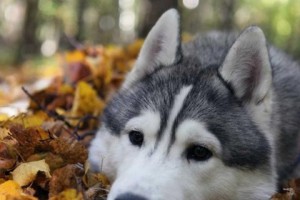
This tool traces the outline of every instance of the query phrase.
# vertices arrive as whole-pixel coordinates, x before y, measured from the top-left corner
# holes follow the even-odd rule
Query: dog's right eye
[[[130,131],[129,134],[129,139],[132,144],[136,146],[140,146],[139,147],[143,144],[144,138],[143,134],[141,132],[137,131]]]
[[[200,145],[191,145],[187,150],[186,155],[188,160],[201,161],[205,161],[212,157],[212,152],[208,149],[207,148]]]

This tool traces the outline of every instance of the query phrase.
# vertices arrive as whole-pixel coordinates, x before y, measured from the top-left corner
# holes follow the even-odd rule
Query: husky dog
[[[240,35],[220,33],[211,33],[197,38],[191,42],[181,45],[178,12],[172,9],[162,15],[150,32],[145,41],[135,65],[127,77],[121,89],[108,104],[103,114],[102,125],[90,146],[89,159],[92,167],[106,174],[113,184],[108,195],[108,200],[269,200],[279,185],[288,179],[299,176],[299,166],[300,144],[299,140],[300,122],[300,66],[286,55],[273,47],[267,47],[265,36],[260,28],[252,26],[244,30]]]

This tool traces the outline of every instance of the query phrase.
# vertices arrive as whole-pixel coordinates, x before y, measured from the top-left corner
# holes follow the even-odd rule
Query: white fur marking
[[[143,132],[145,136],[149,137],[155,137],[160,127],[161,120],[159,112],[157,112],[150,110],[143,110],[145,111],[141,111],[141,114],[129,120],[125,126],[125,132],[128,132],[132,130],[138,130]]]
[[[167,150],[166,146],[167,147],[170,140],[170,138],[171,134],[169,134],[172,130],[173,125],[175,120],[182,108],[184,103],[187,96],[191,90],[193,86],[191,85],[190,85],[182,88],[181,89],[177,95],[175,96],[173,106],[171,109],[167,122],[167,125],[160,143],[161,143],[161,149],[157,151],[163,152]]]
[[[172,108],[167,122],[167,126],[166,130],[167,132],[170,131],[173,125],[176,118],[183,106],[185,100],[187,96],[191,90],[192,89],[192,85],[188,86],[186,86],[181,89],[178,95],[176,95],[174,102],[174,104]]]
[[[181,142],[185,143],[183,145],[185,146],[192,143],[197,143],[206,147],[211,150],[214,154],[214,155],[219,156],[221,155],[221,145],[218,139],[213,134],[209,132],[205,126],[205,124],[192,119],[187,119],[180,124],[176,132],[177,139],[178,140],[174,141],[180,143]]]

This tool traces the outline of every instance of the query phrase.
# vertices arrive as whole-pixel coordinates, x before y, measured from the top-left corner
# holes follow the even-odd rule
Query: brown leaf
[[[81,80],[82,80],[87,77],[89,77],[92,73],[90,68],[88,64],[84,62],[72,62],[67,64],[67,70],[66,74],[68,79],[69,79],[70,83],[76,83]]]
[[[62,136],[60,137],[55,139],[50,142],[50,144],[53,150],[53,154],[54,153],[61,156],[65,161],[67,163],[71,164],[80,163],[84,163],[86,160],[88,155],[87,150],[84,145],[80,142],[71,137],[68,137]]]
[[[61,192],[68,188],[72,188],[77,189],[78,187],[78,185],[77,178],[81,176],[82,171],[83,170],[79,168],[78,165],[72,164],[70,164],[62,168],[58,169],[54,171],[51,179],[49,185],[49,197],[53,197],[57,195]]]
[[[49,132],[54,135],[59,136],[64,126],[64,122],[60,121],[47,121],[43,123],[42,127],[45,131]]]
[[[16,145],[16,148],[18,152],[22,157],[25,160],[30,156],[35,153],[35,149],[37,145],[40,141],[41,140],[41,136],[39,132],[41,129],[33,128],[25,128],[20,124],[10,124],[9,126],[10,128],[9,129],[13,138],[18,142],[18,145]]]
[[[0,169],[4,169],[6,170],[10,169],[14,166],[17,161],[17,157],[12,155],[9,151],[9,149],[7,145],[5,143],[1,142],[0,143]]]
[[[50,168],[50,171],[53,171],[64,166],[68,164],[61,156],[56,154],[50,153],[48,153],[45,158],[46,164],[47,162]]]
[[[293,179],[289,181],[286,185],[285,187],[284,185],[283,191],[282,193],[278,193],[272,196],[271,200],[296,200],[300,199],[300,178],[296,179]]]

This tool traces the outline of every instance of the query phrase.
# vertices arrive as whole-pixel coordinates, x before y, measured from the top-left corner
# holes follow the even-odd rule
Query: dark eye
[[[142,133],[138,131],[130,131],[129,134],[129,139],[132,144],[140,147],[143,143],[144,137]]]
[[[192,145],[187,149],[187,153],[186,155],[188,160],[201,161],[205,161],[209,159],[213,155],[211,151],[208,149],[202,146],[198,145]]]

